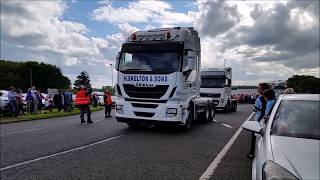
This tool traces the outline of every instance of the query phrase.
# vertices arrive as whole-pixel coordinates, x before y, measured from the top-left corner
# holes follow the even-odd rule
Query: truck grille
[[[213,94],[209,93],[200,93],[200,96],[203,97],[219,97],[222,95],[219,93],[211,93]]]
[[[136,103],[132,103],[133,108],[134,107],[149,108],[156,108],[159,106],[156,104],[144,104]]]
[[[133,113],[137,116],[146,117],[153,117],[155,113],[143,112],[135,112]]]
[[[170,85],[158,85],[154,87],[135,87],[134,85],[128,84],[123,84],[123,87],[127,95],[131,97],[140,98],[150,98],[159,99],[166,93],[169,86]]]

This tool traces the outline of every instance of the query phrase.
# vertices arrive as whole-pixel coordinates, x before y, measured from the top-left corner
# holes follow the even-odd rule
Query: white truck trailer
[[[202,69],[201,74],[201,81],[200,96],[203,97],[207,97],[214,98],[215,103],[218,104],[214,107],[217,109],[224,110],[222,111],[229,112],[236,111],[237,109],[237,100],[232,98],[231,97],[232,74],[232,70],[229,66],[228,68],[208,68]]]
[[[187,129],[190,128],[193,120],[200,119],[207,122],[212,121],[215,115],[214,102],[212,98],[200,98],[200,65],[201,61],[200,50],[200,39],[197,31],[191,28],[174,27],[176,28],[164,28],[145,31],[138,31],[129,36],[125,43],[122,44],[121,50],[117,57],[116,66],[117,74],[116,95],[118,99],[116,103],[116,112],[115,116],[118,122],[123,122],[132,127],[153,124],[171,124],[180,125]]]

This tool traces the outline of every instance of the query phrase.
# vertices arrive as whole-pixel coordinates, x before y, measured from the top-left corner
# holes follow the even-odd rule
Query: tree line
[[[289,88],[293,88],[295,92],[300,93],[305,93],[320,94],[320,79],[316,77],[312,76],[304,75],[295,75],[287,80],[287,87]]]
[[[34,85],[38,89],[44,92],[49,88],[65,89],[70,87],[71,83],[69,78],[63,75],[61,69],[57,66],[49,64],[36,62],[32,61],[24,62],[16,62],[4,60],[0,60],[0,89],[9,89],[10,86],[14,86],[17,88],[21,89],[25,92],[29,88]]]

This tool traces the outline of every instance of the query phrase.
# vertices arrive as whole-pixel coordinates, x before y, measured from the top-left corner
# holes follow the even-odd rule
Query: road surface
[[[130,129],[127,125],[116,122],[115,118],[104,119],[104,111],[92,113],[93,124],[81,125],[78,115],[51,119],[5,124],[1,125],[0,143],[1,147],[0,166],[1,180],[10,179],[140,179],[154,179],[197,180],[211,170],[211,179],[251,179],[251,161],[245,157],[249,149],[249,133],[242,130],[221,161],[212,172],[210,165],[222,151],[231,138],[252,112],[252,105],[239,105],[237,112],[228,114],[218,113],[215,118],[216,122],[207,124],[201,123],[195,123],[191,130],[186,132],[177,128],[153,127],[145,129]]]

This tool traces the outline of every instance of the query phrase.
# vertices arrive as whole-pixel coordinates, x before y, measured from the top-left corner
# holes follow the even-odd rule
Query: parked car
[[[319,113],[320,95],[302,95],[295,94],[291,95],[280,95],[275,105],[269,118],[265,118],[265,122],[260,123],[256,121],[248,121],[243,124],[242,128],[256,133],[257,138],[256,142],[255,157],[252,163],[252,179],[262,180],[269,179],[303,179],[307,180],[312,179],[319,179],[320,176],[319,171],[320,167],[319,164],[320,154],[319,150],[320,146],[320,126]]]
[[[4,90],[0,90],[0,115],[3,115],[7,113],[10,113],[9,104],[8,95],[8,91]]]

